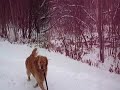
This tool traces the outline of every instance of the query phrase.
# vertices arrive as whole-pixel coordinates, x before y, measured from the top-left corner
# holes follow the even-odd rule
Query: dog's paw
[[[27,79],[27,81],[31,81],[31,79]]]
[[[37,83],[33,86],[34,88],[38,87],[38,83]]]

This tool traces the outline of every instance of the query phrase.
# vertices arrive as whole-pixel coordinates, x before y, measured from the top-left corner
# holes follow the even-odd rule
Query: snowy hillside
[[[74,61],[75,60],[70,60],[70,58],[64,56],[53,52],[48,52],[47,50],[43,49],[39,49],[39,54],[47,56],[49,60],[48,71],[48,75],[47,77],[49,90],[120,90],[120,75],[117,75],[109,72],[103,71],[87,65],[80,62]],[[27,79],[24,62],[25,62],[25,60],[30,54],[33,48],[31,48],[26,45],[20,45],[14,44],[16,45],[11,44],[6,41],[5,42],[1,41],[0,44],[0,90],[40,90],[39,87],[35,88],[33,88],[33,85],[35,85],[35,80],[33,77],[32,79],[29,83],[27,80]]]

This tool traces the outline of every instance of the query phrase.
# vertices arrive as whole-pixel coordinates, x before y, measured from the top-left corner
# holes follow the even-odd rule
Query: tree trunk
[[[102,4],[102,0],[97,0],[97,7],[98,5],[97,10],[98,8],[97,13],[97,27],[99,40],[100,46],[100,60],[103,64],[104,62],[104,44],[103,37],[102,24],[102,6],[101,8]]]

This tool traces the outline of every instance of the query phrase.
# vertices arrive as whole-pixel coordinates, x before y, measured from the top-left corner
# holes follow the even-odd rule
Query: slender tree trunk
[[[102,6],[101,8],[102,4],[102,0],[97,0],[97,7],[98,5],[97,10],[98,8],[97,13],[97,27],[99,40],[100,46],[100,60],[103,64],[104,62],[104,46],[103,37],[102,24]]]

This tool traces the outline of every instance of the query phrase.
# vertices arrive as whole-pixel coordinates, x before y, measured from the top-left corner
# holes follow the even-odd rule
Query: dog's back
[[[35,59],[37,55],[37,48],[35,48],[32,52],[30,56],[26,59],[25,63],[26,67],[26,71],[28,76],[28,80],[30,80],[30,78],[31,72],[34,76],[34,66],[33,68],[34,65],[33,64]]]
[[[35,58],[34,56],[30,56],[26,59],[26,63],[25,61],[27,72],[28,74],[31,73],[34,75],[34,70],[33,65]]]

